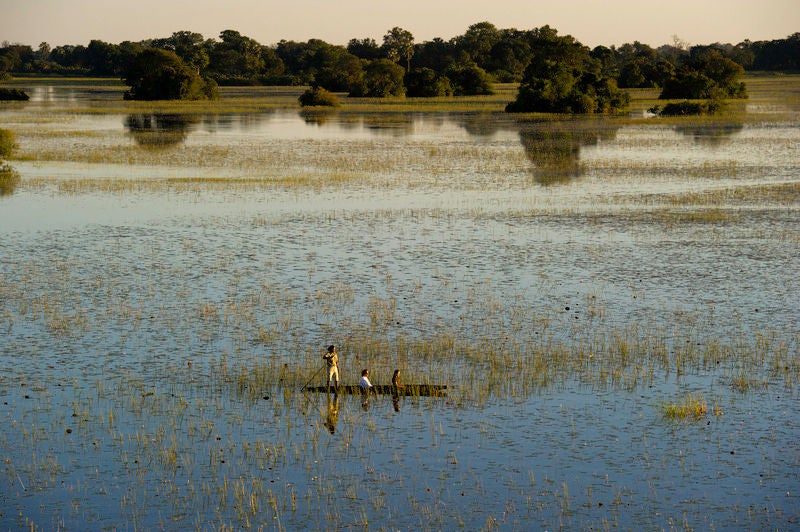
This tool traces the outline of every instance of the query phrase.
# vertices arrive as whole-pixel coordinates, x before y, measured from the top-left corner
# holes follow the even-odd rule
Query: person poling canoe
[[[332,380],[334,383],[334,392],[338,391],[339,383],[338,354],[335,345],[330,345],[327,350],[327,352],[321,357],[326,361],[328,372],[328,379],[327,381],[328,393],[330,390]]]

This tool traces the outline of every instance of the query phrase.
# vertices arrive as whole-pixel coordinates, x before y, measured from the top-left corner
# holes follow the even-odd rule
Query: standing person
[[[333,379],[334,383],[334,393],[338,392],[339,379],[338,360],[338,355],[336,347],[334,345],[330,345],[327,350],[327,353],[322,357],[326,362],[328,370],[328,379],[327,384],[328,388],[328,392],[330,392],[331,382]]]

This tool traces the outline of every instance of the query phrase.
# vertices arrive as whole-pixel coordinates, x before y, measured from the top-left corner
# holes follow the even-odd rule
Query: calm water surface
[[[343,381],[355,384],[361,366],[373,366],[373,382],[388,382],[387,368],[402,367],[407,378],[487,380],[481,364],[428,361],[397,338],[428,339],[451,334],[460,346],[503,338],[501,345],[536,345],[538,333],[575,350],[628,329],[659,336],[672,354],[689,342],[701,349],[715,342],[748,353],[760,335],[785,348],[787,369],[798,365],[798,204],[769,200],[738,201],[730,194],[711,210],[726,215],[709,221],[692,203],[669,200],[674,195],[800,181],[799,117],[773,122],[679,128],[650,123],[530,124],[466,115],[419,115],[378,122],[368,116],[309,123],[295,111],[179,119],[161,116],[60,114],[43,121],[38,106],[89,105],[105,93],[41,89],[28,107],[0,108],[3,127],[15,130],[25,160],[12,161],[24,183],[0,201],[0,443],[0,527],[7,528],[77,529],[340,528],[794,529],[800,521],[800,409],[795,384],[768,360],[754,376],[760,384],[743,394],[730,386],[736,363],[644,369],[640,379],[620,385],[587,381],[575,375],[516,394],[499,390],[480,397],[456,388],[444,398],[325,398],[272,382],[257,390],[241,390],[221,366],[288,365],[314,381],[320,355],[329,342],[342,346]],[[122,192],[61,186],[75,180],[157,180],[167,177],[252,179],[347,173],[349,180],[309,187],[188,186],[137,188]],[[664,420],[659,404],[701,392],[713,410],[697,423]],[[371,326],[389,344],[387,362],[353,339]],[[80,154],[111,153],[94,161]],[[513,369],[498,380],[517,378]]]

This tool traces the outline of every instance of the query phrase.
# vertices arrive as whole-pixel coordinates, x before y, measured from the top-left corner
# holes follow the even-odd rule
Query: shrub
[[[25,101],[29,100],[29,96],[22,89],[12,88],[0,88],[0,100]]]
[[[298,99],[302,107],[313,106],[321,106],[338,107],[340,104],[338,97],[334,94],[319,86],[308,88]]]
[[[0,129],[0,158],[8,158],[16,147],[14,132],[6,129]]]
[[[19,174],[10,166],[5,164],[0,166],[0,196],[3,196],[12,194],[21,181]]]
[[[682,102],[674,102],[666,104],[663,108],[655,106],[648,110],[660,116],[681,116],[704,115],[717,114],[721,109],[721,105],[718,101],[714,100],[706,102],[691,102],[687,100]]]

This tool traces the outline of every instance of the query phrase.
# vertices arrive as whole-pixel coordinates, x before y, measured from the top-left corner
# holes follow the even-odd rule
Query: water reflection
[[[696,143],[714,147],[721,145],[727,142],[735,135],[742,131],[744,126],[741,122],[735,123],[716,124],[706,125],[697,125],[679,126],[675,127],[675,131],[692,138]]]
[[[328,395],[326,420],[325,418],[324,426],[328,429],[331,434],[335,434],[337,424],[338,424],[339,409],[338,400],[338,395],[334,393],[334,396]]]
[[[148,148],[166,148],[181,143],[185,141],[193,125],[199,120],[194,116],[175,114],[155,114],[133,114],[126,116],[125,125],[129,132],[140,146]]]
[[[123,120],[123,124],[139,145],[150,148],[161,148],[185,142],[190,134],[199,131],[215,134],[231,134],[235,135],[257,133],[271,137],[298,138],[335,138],[345,136],[364,138],[388,136],[398,138],[412,137],[429,138],[439,138],[443,135],[487,139],[503,133],[514,135],[518,127],[492,114],[466,115],[387,113],[343,113],[338,110],[303,109],[291,112],[269,111],[254,113],[239,113],[196,115],[164,114],[129,114]]]
[[[609,141],[615,139],[618,127],[605,123],[601,124],[584,124],[576,122],[546,122],[525,127],[519,133],[521,142],[528,158],[533,164],[531,171],[536,182],[545,185],[550,185],[567,182],[583,175],[583,167],[580,161],[581,148],[588,146],[595,146],[601,141]]]
[[[461,118],[458,123],[470,136],[487,137],[491,137],[501,130],[502,125],[496,116],[479,114],[477,115],[468,115]]]
[[[386,135],[394,137],[401,137],[413,135],[415,129],[414,117],[406,114],[392,115],[380,115],[366,114],[361,117],[363,127],[368,131],[380,135]]]
[[[28,87],[23,87],[23,90],[30,95],[30,102],[34,103],[38,102],[49,103],[67,103],[71,104],[95,101],[112,101],[121,99],[122,89],[117,87],[66,86],[48,85],[35,85]]]
[[[329,122],[331,118],[336,112],[332,110],[314,110],[304,109],[298,112],[299,115],[307,125],[322,126]]]

